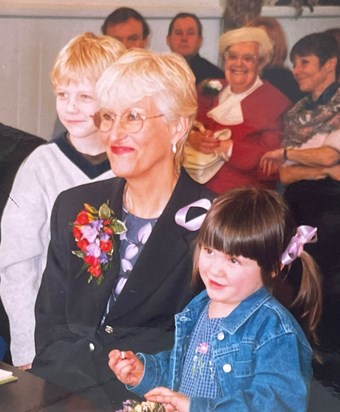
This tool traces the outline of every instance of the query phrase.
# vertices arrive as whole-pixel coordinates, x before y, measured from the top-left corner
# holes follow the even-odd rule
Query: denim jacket
[[[198,398],[190,398],[190,412],[222,411],[239,412],[279,412],[283,411],[302,412],[307,409],[309,389],[312,373],[312,350],[304,334],[292,315],[275,300],[265,289],[261,288],[239,304],[230,315],[222,320],[220,331],[212,338],[212,352],[222,396],[216,399]],[[154,355],[138,354],[145,366],[145,373],[139,385],[129,389],[142,396],[151,389],[162,385],[178,392],[180,383],[180,376],[191,333],[201,312],[209,300],[205,290],[191,301],[183,311],[175,316],[176,325],[175,344],[172,350]]]

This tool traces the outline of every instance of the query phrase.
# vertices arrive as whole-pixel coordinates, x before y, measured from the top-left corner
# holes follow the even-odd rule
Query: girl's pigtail
[[[302,327],[312,346],[316,349],[318,344],[317,329],[321,317],[322,305],[322,279],[319,267],[310,254],[304,251],[304,245],[308,243],[315,243],[317,240],[317,229],[310,226],[298,226],[296,233],[293,237],[282,255],[281,260],[282,264],[289,268],[288,275],[294,260],[300,257],[302,266],[302,271],[299,285],[292,302],[289,306],[291,311],[298,320]],[[320,358],[315,351],[315,358],[320,361]]]
[[[316,348],[318,344],[317,327],[321,317],[322,305],[322,277],[318,266],[312,257],[307,252],[302,251],[300,255],[302,266],[302,274],[300,286],[297,295],[292,303],[291,307],[293,311],[297,310],[306,333],[311,343]]]

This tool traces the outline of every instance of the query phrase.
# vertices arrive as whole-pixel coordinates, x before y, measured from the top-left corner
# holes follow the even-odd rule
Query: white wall
[[[86,0],[60,1],[45,0],[43,4],[36,1],[23,0],[13,3],[13,0],[0,1],[0,49],[1,53],[0,70],[0,122],[16,127],[49,139],[51,136],[55,119],[55,100],[50,85],[49,76],[56,54],[74,36],[86,30],[99,34],[104,18],[116,8],[123,5],[135,8],[146,17],[152,32],[150,48],[160,51],[168,51],[165,39],[170,20],[177,12],[187,11],[196,13],[202,21],[205,41],[201,50],[201,55],[218,64],[217,42],[222,29],[223,0],[145,0],[120,2],[109,0],[92,1]],[[317,7],[313,14],[306,9],[302,18],[295,20],[293,8],[288,7],[263,7],[263,14],[277,17],[285,29],[290,48],[302,35],[339,25],[340,7]]]

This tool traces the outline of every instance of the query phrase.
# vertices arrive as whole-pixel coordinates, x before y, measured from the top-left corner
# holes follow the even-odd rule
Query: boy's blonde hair
[[[51,73],[51,80],[54,90],[58,85],[73,82],[77,82],[81,79],[86,79],[97,82],[104,70],[113,63],[125,52],[125,48],[123,44],[117,40],[109,36],[102,35],[98,36],[90,32],[86,32],[71,39],[60,51],[56,59],[54,67]]]

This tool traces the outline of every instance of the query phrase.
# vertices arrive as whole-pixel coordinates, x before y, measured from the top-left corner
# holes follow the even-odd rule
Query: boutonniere
[[[115,248],[114,235],[123,233],[127,230],[125,224],[116,218],[114,211],[109,207],[108,202],[101,205],[98,210],[85,202],[84,209],[79,212],[75,220],[72,224],[72,231],[78,250],[73,250],[72,253],[79,258],[83,259],[84,263],[82,270],[86,269],[89,274],[88,283],[95,279],[98,286],[103,281],[103,272],[110,268],[113,255]]]
[[[223,86],[221,82],[219,80],[215,80],[205,79],[200,84],[200,88],[203,94],[214,96],[218,95],[218,93],[222,90]]]
[[[146,401],[141,402],[133,400],[128,400],[124,402],[123,403],[123,409],[115,412],[165,412],[165,409],[163,405],[159,403],[157,403]]]

